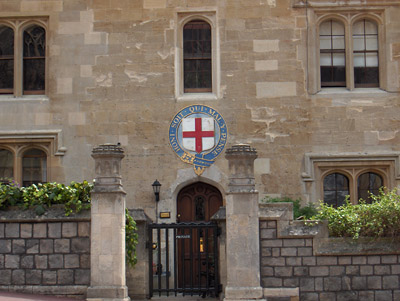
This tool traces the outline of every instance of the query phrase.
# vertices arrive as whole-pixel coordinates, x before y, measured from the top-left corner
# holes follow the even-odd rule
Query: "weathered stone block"
[[[61,238],[61,223],[49,223],[48,226],[48,237],[51,238]]]
[[[57,271],[54,271],[46,270],[44,271],[43,272],[43,276],[42,283],[45,285],[53,285],[57,283]],[[54,255],[49,255],[52,256]]]
[[[263,277],[266,276],[274,276],[274,269],[271,267],[262,267],[261,270],[261,274]]]
[[[12,242],[12,253],[15,254],[20,254],[25,253],[25,240],[21,239],[14,239]]]
[[[400,275],[400,265],[393,265],[392,264],[391,269],[392,274],[395,274]]]
[[[35,265],[36,269],[47,269],[48,265],[48,256],[46,255],[35,255]]]
[[[275,267],[274,269],[276,278],[277,277],[291,277],[293,274],[293,268],[291,267]]]
[[[345,267],[343,266],[330,266],[329,269],[329,275],[332,276],[341,276],[345,274]]]
[[[375,301],[383,301],[392,300],[392,291],[376,291],[375,294]]]
[[[0,277],[0,285],[10,285],[11,283],[11,270],[3,270],[2,272],[1,270]]]
[[[43,254],[50,254],[54,252],[54,244],[52,239],[41,239],[40,242],[40,253]]]
[[[63,269],[65,270],[59,270],[57,271],[58,279],[57,283],[59,284],[63,284],[65,285],[69,284],[73,284],[73,279],[74,275],[73,270],[69,270]]]
[[[5,268],[14,269],[18,269],[20,266],[20,256],[18,255],[5,255]]]
[[[360,266],[360,275],[373,275],[373,266],[369,266],[370,265],[366,266]]]
[[[26,284],[30,284],[34,285],[41,284],[42,272],[41,270],[26,270]]]
[[[8,238],[19,238],[20,235],[19,230],[19,223],[9,223],[5,224],[5,237]]]
[[[324,278],[324,290],[327,291],[340,291],[342,287],[342,278],[340,277],[328,277]]]
[[[276,230],[274,229],[262,229],[260,234],[261,235],[261,239],[271,239],[276,238]]]
[[[286,247],[301,247],[305,246],[305,240],[303,239],[284,239],[283,242],[283,246]]]
[[[310,276],[328,276],[329,274],[329,267],[325,266],[317,266],[315,267],[310,267]]]
[[[380,264],[381,257],[379,256],[368,256],[367,259],[367,263],[370,264]]]
[[[272,248],[262,248],[261,251],[261,257],[265,256],[266,257],[272,256]]]
[[[48,260],[49,268],[52,269],[56,269],[63,268],[64,263],[63,259],[63,255],[59,254],[48,255]]]
[[[272,248],[272,256],[275,257],[280,257],[281,255],[281,248]]]
[[[71,251],[75,253],[89,253],[90,251],[90,239],[88,238],[72,238],[71,241]]]
[[[319,294],[317,293],[306,293],[302,294],[302,301],[319,301]]]
[[[32,228],[33,230],[32,224],[25,223],[27,224],[21,224],[20,226],[21,238],[31,238],[33,234],[32,232]]]
[[[79,222],[78,225],[78,236],[81,237],[89,237],[90,235],[90,223],[88,222]]]
[[[90,283],[90,269],[78,269],[74,271],[75,275],[75,284],[80,285],[89,285]]]
[[[319,297],[319,301],[336,301],[336,295],[335,293],[323,292],[325,293],[320,293]]]
[[[382,277],[380,276],[368,276],[367,279],[367,285],[368,289],[381,289],[382,287]]]
[[[337,300],[355,301],[358,301],[358,293],[356,292],[349,291],[345,292],[338,292],[337,295]]]
[[[12,283],[14,284],[21,285],[25,284],[25,270],[13,270],[12,273]]]
[[[39,253],[39,240],[37,239],[30,239],[26,240],[26,253],[29,254],[34,254]]]
[[[70,240],[68,239],[55,239],[54,242],[54,252],[57,253],[69,253],[70,251]]]
[[[77,223],[75,222],[64,222],[66,223],[62,223],[62,237],[67,238],[76,237],[77,235]]]
[[[338,260],[338,264],[341,265],[350,265],[351,263],[351,257],[349,256],[339,256]]]
[[[79,255],[77,254],[66,254],[68,255],[64,255],[64,267],[67,268],[79,268]]]
[[[292,277],[284,279],[283,280],[283,286],[286,287],[297,287],[295,288],[299,287],[300,283],[300,279],[296,277]]]
[[[0,240],[0,252],[1,254],[10,253],[11,251],[12,242],[11,240],[1,239]]]
[[[261,246],[264,247],[282,247],[283,243],[281,239],[275,239],[271,240],[262,240],[261,242]]]
[[[34,256],[32,255],[25,255],[21,256],[21,268],[26,269],[32,269],[34,265]]]
[[[377,275],[389,275],[390,273],[390,267],[389,265],[383,266],[385,265],[380,265],[378,266],[374,266],[374,274]]]
[[[338,261],[337,257],[333,256],[326,256],[321,257],[317,257],[317,265],[322,265],[320,266],[329,265],[337,265]]]
[[[262,265],[265,266],[285,266],[285,259],[281,257],[265,257],[263,258],[262,259]]]
[[[300,278],[300,287],[301,291],[307,292],[314,291],[315,289],[315,285],[314,287],[315,281],[315,279],[313,278],[304,277]]]
[[[346,275],[359,275],[359,266],[346,266]]]
[[[399,276],[397,275],[394,275],[390,276],[384,276],[382,277],[382,281],[383,289],[399,289]]]
[[[297,253],[298,251],[297,255],[300,256],[310,256],[314,255],[312,253],[312,248],[310,247],[300,247],[298,248],[297,249]]]
[[[372,301],[374,301],[374,291],[360,291],[358,292],[359,298],[359,300]]]
[[[262,283],[263,287],[282,287],[283,283],[281,278],[271,277],[263,277],[262,279]]]
[[[281,248],[281,256],[297,256],[297,248],[293,247],[294,248]]]
[[[80,268],[85,269],[90,268],[90,255],[86,254],[81,254],[80,257]]]
[[[4,264],[5,256],[1,254],[0,255],[0,269],[3,269],[4,268]]]
[[[291,266],[300,266],[301,264],[301,257],[286,257],[286,265]]]
[[[397,255],[384,255],[386,256],[382,256],[381,259],[382,264],[392,264],[397,263]]]
[[[342,289],[343,291],[347,291],[352,290],[351,283],[351,277],[347,276],[342,276]]]
[[[33,237],[36,238],[45,238],[47,235],[47,224],[45,223],[37,223],[33,224]]]
[[[316,258],[314,257],[303,257],[302,259],[303,265],[308,266],[315,266],[316,264]]]
[[[364,276],[354,276],[356,277],[352,277],[352,289],[355,290],[364,290],[367,286],[367,278]]]
[[[4,238],[5,236],[5,225],[4,223],[0,223],[0,238]]]
[[[355,265],[363,265],[367,263],[367,257],[365,256],[353,256],[352,259],[352,264]]]
[[[294,276],[308,276],[309,274],[309,268],[307,267],[294,267],[294,273],[293,271]]]

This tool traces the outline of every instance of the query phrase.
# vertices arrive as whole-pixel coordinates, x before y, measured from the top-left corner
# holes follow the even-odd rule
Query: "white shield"
[[[197,117],[195,118],[184,118],[182,121],[182,144],[185,149],[199,153],[213,148],[215,144],[214,122],[213,118],[203,118]]]

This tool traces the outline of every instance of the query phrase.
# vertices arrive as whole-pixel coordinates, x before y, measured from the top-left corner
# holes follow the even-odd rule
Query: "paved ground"
[[[76,299],[61,297],[48,296],[40,295],[35,295],[16,293],[4,292],[0,291],[0,301],[33,301],[31,300],[40,301],[76,301],[80,299]]]
[[[4,292],[0,291],[0,301],[78,301],[83,299],[77,299],[61,297],[49,296],[39,295],[35,295],[16,293]],[[185,297],[181,296],[175,297],[157,297],[152,297],[151,301],[190,301],[216,301],[219,299],[213,298],[202,298],[198,296],[196,297],[185,296]],[[150,301],[148,300],[142,300],[145,301]]]

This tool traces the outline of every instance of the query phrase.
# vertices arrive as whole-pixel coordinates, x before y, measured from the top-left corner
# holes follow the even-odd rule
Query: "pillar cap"
[[[117,144],[103,144],[93,148],[92,153],[95,154],[122,154],[124,153],[123,149],[120,145],[119,143]]]
[[[246,153],[250,155],[257,155],[256,149],[251,147],[249,144],[236,144],[226,150],[226,155],[232,155],[241,153],[245,154]]]

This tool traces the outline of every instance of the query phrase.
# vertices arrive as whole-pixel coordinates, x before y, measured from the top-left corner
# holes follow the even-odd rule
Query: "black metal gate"
[[[177,295],[179,293],[186,295],[213,296],[217,297],[221,290],[219,281],[218,260],[218,241],[219,229],[216,223],[210,222],[198,222],[194,223],[152,224],[150,224],[148,229],[149,275],[149,298],[155,294],[168,296],[171,294]]]

